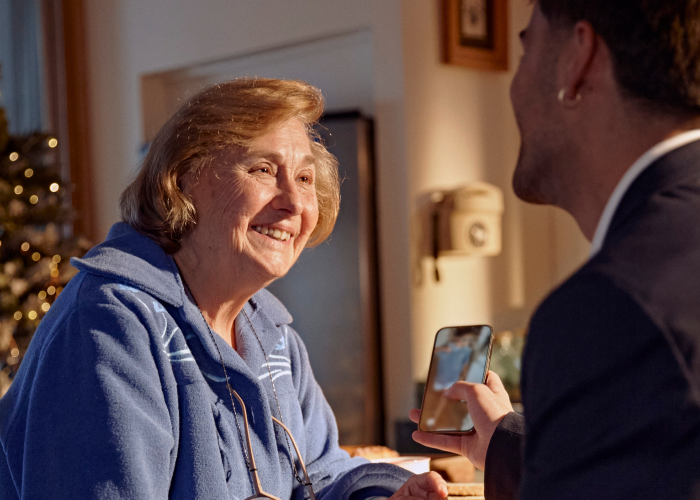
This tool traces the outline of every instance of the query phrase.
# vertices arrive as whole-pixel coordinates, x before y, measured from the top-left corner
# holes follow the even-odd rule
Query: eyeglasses
[[[244,500],[264,499],[275,500],[282,500],[277,497],[264,491],[261,485],[254,458],[245,404],[236,391],[230,388],[231,393],[236,397],[242,409],[243,418],[245,433],[245,440],[250,462],[248,467],[253,479],[253,487],[255,491],[253,495]],[[290,438],[302,470],[306,478],[306,482],[302,483],[308,490],[311,500],[316,500],[311,481],[300,453],[298,447],[290,430],[278,419],[272,416],[273,422],[281,426]]]

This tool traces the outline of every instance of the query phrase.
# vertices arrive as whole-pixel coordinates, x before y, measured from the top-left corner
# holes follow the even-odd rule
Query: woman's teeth
[[[262,234],[270,237],[277,240],[282,241],[286,241],[290,238],[291,234],[289,232],[277,229],[270,228],[263,226],[254,226],[253,229],[258,232]]]

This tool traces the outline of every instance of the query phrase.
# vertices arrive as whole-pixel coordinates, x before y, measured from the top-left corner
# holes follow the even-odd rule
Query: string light
[[[11,356],[16,357],[18,357],[20,353],[18,347],[17,349],[16,347],[11,350]]]
[[[19,195],[22,194],[23,190],[23,187],[21,185],[17,185],[14,189],[15,194]]]
[[[49,295],[54,295],[56,292],[56,288],[53,286],[49,286],[47,289],[48,296]]]
[[[57,264],[53,262],[49,264],[49,268],[52,272],[53,271],[57,269]]]
[[[9,156],[10,161],[15,161],[19,158],[19,154],[16,152],[11,152]]]
[[[2,242],[0,240],[0,248],[2,246]]]
[[[46,299],[47,293],[43,290],[38,293],[38,297],[41,301],[42,300]]]
[[[54,193],[58,191],[59,187],[58,183],[52,183],[49,188],[51,192],[55,192]]]
[[[47,142],[49,147],[51,148],[55,148],[58,144],[58,142],[56,138],[49,138]]]
[[[41,257],[40,253],[38,252],[34,252],[31,257],[33,261],[39,261]]]
[[[15,320],[20,321],[22,317],[22,315],[21,311],[16,311],[13,316]]]
[[[59,263],[61,260],[61,256],[57,254],[52,257],[52,261],[55,263]]]
[[[36,195],[32,195],[29,200],[31,204],[36,204],[38,201],[38,196]]]
[[[45,312],[47,312],[49,310],[50,306],[50,304],[46,302],[41,305],[41,309]]]
[[[27,251],[29,250],[30,246],[31,245],[27,242],[23,242],[21,246],[21,250],[26,252]]]
[[[29,311],[27,315],[28,319],[32,320],[36,319],[37,315],[36,311],[32,310],[30,311]]]
[[[59,271],[57,269],[55,269],[50,272],[51,277],[58,277],[59,275]]]
[[[24,173],[25,177],[29,178],[33,176],[34,172],[33,169],[29,168],[27,168]]]

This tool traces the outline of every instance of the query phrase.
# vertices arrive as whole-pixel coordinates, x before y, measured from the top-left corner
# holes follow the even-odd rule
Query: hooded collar
[[[113,225],[105,241],[91,249],[82,259],[72,258],[71,263],[79,270],[117,281],[141,290],[160,300],[177,307],[182,307],[185,302],[184,287],[178,270],[172,257],[166,254],[159,245],[146,236],[138,232],[128,225],[120,222]]]
[[[91,249],[82,259],[72,258],[71,263],[79,270],[111,279],[143,291],[162,301],[179,308],[191,302],[186,294],[179,271],[172,256],[166,254],[157,243],[125,223],[119,222],[112,226],[105,241]],[[277,326],[290,323],[293,319],[286,308],[267,290],[262,289],[253,296],[246,305],[246,310],[252,321],[263,309],[266,316]]]

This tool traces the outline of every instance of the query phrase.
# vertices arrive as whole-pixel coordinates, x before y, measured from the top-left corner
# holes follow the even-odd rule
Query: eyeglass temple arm
[[[253,480],[253,485],[256,493],[257,494],[249,498],[269,498],[273,500],[281,500],[279,498],[267,493],[262,489],[252,449],[252,444],[251,442],[246,409],[242,399],[235,390],[230,389],[232,393],[238,401],[242,409],[246,442],[249,456],[250,466],[250,470]]]
[[[316,499],[311,483],[310,477],[306,469],[305,464],[299,450],[294,438],[290,430],[279,420],[272,415],[272,420],[276,423],[281,426],[288,435],[291,440],[300,464],[306,479],[308,488],[310,495],[310,500],[316,500]]]

